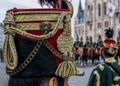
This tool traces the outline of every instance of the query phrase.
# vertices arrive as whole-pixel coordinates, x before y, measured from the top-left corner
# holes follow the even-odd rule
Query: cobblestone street
[[[69,78],[69,86],[86,86],[87,84],[88,79],[93,68],[94,67],[88,67],[84,68],[80,68],[84,71],[85,71],[85,75],[83,76],[73,76]],[[5,64],[0,62],[0,86],[7,86],[9,76],[5,73]]]

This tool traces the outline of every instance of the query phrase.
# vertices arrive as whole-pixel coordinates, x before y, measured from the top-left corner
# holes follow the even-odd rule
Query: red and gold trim
[[[105,40],[103,44],[104,46],[104,48],[111,48],[109,47],[117,48],[117,43],[113,40]]]

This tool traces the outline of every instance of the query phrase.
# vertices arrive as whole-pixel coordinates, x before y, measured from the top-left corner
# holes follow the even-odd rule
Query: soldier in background
[[[80,40],[80,47],[83,47],[84,45],[83,41],[83,37],[81,37]]]
[[[80,41],[80,45],[78,49],[78,53],[80,58],[79,57],[80,63],[81,66],[83,64],[83,60],[84,48],[83,38],[81,36]]]
[[[73,45],[74,48],[75,58],[76,63],[78,63],[79,53],[78,54],[80,45],[79,36],[77,34],[76,39],[76,40]]]
[[[90,66],[91,64],[90,60],[91,62],[92,60],[92,65],[94,65],[95,55],[94,43],[93,42],[92,37],[90,37],[90,44],[88,50],[89,63]]]
[[[100,61],[99,56],[97,45],[96,41],[95,43],[94,41],[94,61],[95,59],[94,64],[95,65],[99,64]]]
[[[86,37],[86,41],[84,45],[83,52],[83,58],[82,56],[83,60],[83,65],[85,68],[88,64],[87,63],[89,57],[88,56],[88,50],[90,46],[90,42],[88,36]]]
[[[74,43],[74,48],[81,46],[80,45],[79,36],[77,34],[76,39],[76,41]]]
[[[81,37],[79,42],[79,36],[77,34],[76,40],[74,44],[74,50],[75,56],[75,60],[77,64],[81,64],[83,55],[83,48],[84,44],[83,43],[83,38]]]
[[[118,49],[117,44],[117,42],[112,39],[113,35],[113,29],[110,28],[105,30],[106,31],[105,34],[107,38],[105,39],[103,44],[104,44],[103,46],[102,53],[101,53],[103,58],[105,62],[103,64],[99,64],[98,66],[94,68],[89,78],[88,85],[86,86],[119,86],[120,84],[120,64],[118,64],[118,62],[114,59],[116,58],[114,58],[117,52],[117,47]]]
[[[101,52],[103,46],[103,42],[101,36],[101,35],[98,36],[97,47],[97,57],[98,63],[97,64],[101,63],[100,62]]]

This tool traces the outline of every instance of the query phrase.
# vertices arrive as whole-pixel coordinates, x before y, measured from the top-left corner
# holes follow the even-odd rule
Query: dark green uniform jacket
[[[89,79],[88,84],[87,86],[120,86],[120,75],[111,67],[114,67],[120,74],[120,64],[118,64],[114,58],[108,58],[104,60],[106,61],[105,62],[104,64],[100,64],[95,68],[94,68]],[[105,63],[107,63],[111,64],[111,66],[110,66],[107,64]]]

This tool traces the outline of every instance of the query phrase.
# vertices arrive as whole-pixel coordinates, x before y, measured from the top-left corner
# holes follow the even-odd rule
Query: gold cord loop
[[[23,31],[15,27],[10,27],[10,30],[12,30],[14,34],[15,33],[16,33],[28,38],[36,40],[44,40],[53,36],[54,36],[54,34],[58,31],[58,27],[59,25],[63,20],[64,16],[66,16],[66,13],[61,13],[60,17],[59,17],[55,27],[53,30],[54,31],[49,32],[48,34],[42,35],[39,36],[28,33],[25,31]],[[8,29],[8,31],[9,31],[9,30]]]

